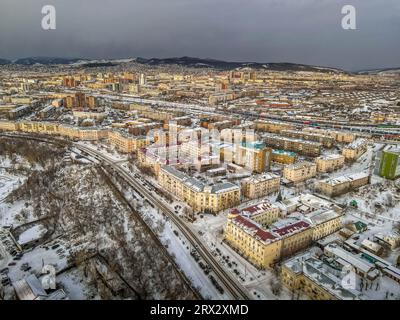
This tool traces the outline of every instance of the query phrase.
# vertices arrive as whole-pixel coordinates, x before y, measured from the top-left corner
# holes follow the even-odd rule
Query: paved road
[[[227,292],[234,299],[241,299],[246,300],[250,299],[249,294],[245,288],[226,270],[222,267],[197,236],[184,221],[175,215],[173,211],[160,200],[143,187],[143,182],[137,179],[133,176],[125,169],[119,165],[112,159],[104,155],[100,152],[75,142],[74,147],[82,151],[106,165],[110,167],[122,177],[125,181],[146,198],[148,202],[155,206],[169,218],[198,252],[202,258],[212,269],[218,282],[223,285]],[[0,134],[6,136],[18,138],[24,137],[34,140],[65,145],[71,142],[61,138],[32,136],[25,134]]]
[[[171,219],[171,220],[197,251],[204,260],[212,269],[219,280],[234,299],[249,299],[249,295],[246,289],[241,286],[218,262],[202,242],[186,223],[185,221],[175,215],[173,211],[160,200],[143,187],[142,182],[134,177],[126,170],[117,164],[111,159],[100,152],[91,148],[77,144],[75,144],[75,147],[108,165],[132,186],[136,190],[141,194],[153,205],[158,208]]]

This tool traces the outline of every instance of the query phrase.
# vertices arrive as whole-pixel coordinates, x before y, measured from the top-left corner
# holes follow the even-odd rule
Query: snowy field
[[[14,225],[18,225],[23,222],[27,219],[29,219],[29,215],[26,218],[19,214],[24,207],[24,202],[18,201],[12,204],[7,202],[6,199],[9,194],[23,182],[26,178],[23,176],[12,175],[8,173],[4,169],[0,169],[0,226]]]

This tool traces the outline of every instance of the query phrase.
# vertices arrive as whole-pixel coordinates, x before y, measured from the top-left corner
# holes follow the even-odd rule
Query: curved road
[[[198,252],[202,258],[212,269],[212,270],[221,284],[222,283],[228,293],[235,299],[249,300],[250,298],[246,289],[232,277],[232,275],[222,267],[204,244],[183,220],[176,216],[173,211],[160,200],[143,187],[142,182],[134,177],[126,170],[111,159],[98,151],[77,143],[76,142],[73,146],[101,162],[102,163],[110,167],[116,172],[131,186],[146,198],[147,201],[162,211],[175,225]],[[0,134],[5,136],[19,138],[24,137],[28,137],[33,140],[45,142],[57,143],[61,145],[69,144],[70,141],[63,139],[51,137],[42,137],[30,135],[6,134]]]
[[[135,178],[126,170],[117,164],[115,164],[113,160],[99,152],[87,147],[75,143],[74,147],[101,161],[109,166],[123,178],[130,185],[147,199],[150,203],[158,208],[172,220],[175,225],[198,252],[204,260],[212,269],[224,286],[232,296],[234,299],[249,299],[248,293],[246,291],[218,262],[198,237],[186,224],[183,220],[176,216],[170,208],[144,188],[140,181]]]

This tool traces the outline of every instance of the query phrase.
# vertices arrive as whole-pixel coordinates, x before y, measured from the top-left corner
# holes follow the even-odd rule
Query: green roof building
[[[388,149],[384,150],[378,155],[376,165],[376,173],[380,176],[389,179],[394,180],[400,176],[400,148],[392,149]]]

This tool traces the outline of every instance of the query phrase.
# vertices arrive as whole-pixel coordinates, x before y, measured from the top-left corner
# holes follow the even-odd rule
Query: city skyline
[[[400,30],[400,4],[390,0],[377,4],[372,1],[351,1],[356,10],[357,30],[343,30],[341,26],[342,8],[347,1],[338,1],[334,3],[309,0],[298,2],[288,1],[252,1],[244,7],[239,1],[221,1],[218,6],[209,1],[197,2],[176,0],[165,3],[155,0],[150,2],[118,0],[112,8],[106,0],[97,1],[95,11],[91,2],[79,4],[74,0],[67,4],[56,1],[13,2],[6,0],[0,13],[0,57],[11,60],[33,56],[72,57],[91,59],[106,59],[139,57],[152,58],[164,58],[186,56],[209,58],[220,60],[270,63],[285,62],[333,67],[351,71],[400,67],[400,62],[397,53],[400,48],[398,37]],[[54,5],[57,13],[57,30],[42,30],[40,24],[42,18],[41,7],[47,4]]]

